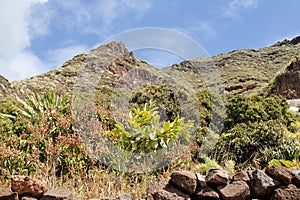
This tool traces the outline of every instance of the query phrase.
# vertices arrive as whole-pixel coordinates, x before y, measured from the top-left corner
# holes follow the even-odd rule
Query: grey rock
[[[120,196],[116,199],[119,200],[132,200],[132,196],[129,194],[124,194]]]
[[[50,191],[46,192],[42,198],[42,200],[74,200],[71,191],[70,191],[66,189],[55,189],[51,190],[48,190]]]
[[[12,192],[6,189],[0,188],[0,200],[18,200],[18,194],[16,192]]]
[[[251,190],[256,198],[265,199],[269,198],[271,195],[274,189],[281,185],[282,184],[278,181],[272,178],[266,174],[261,170],[256,170],[252,172],[253,179],[251,179]]]

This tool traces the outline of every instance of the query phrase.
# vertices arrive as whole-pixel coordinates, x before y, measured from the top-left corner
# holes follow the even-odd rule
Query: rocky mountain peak
[[[296,44],[300,43],[300,36],[296,36],[298,37],[294,37],[294,38],[290,40],[286,39],[282,41],[280,41],[274,44],[273,46],[277,46],[290,45],[298,45]]]

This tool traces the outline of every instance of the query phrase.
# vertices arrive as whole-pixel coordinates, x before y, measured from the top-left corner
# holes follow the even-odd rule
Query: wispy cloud
[[[252,9],[257,7],[259,2],[259,0],[231,0],[226,6],[222,8],[222,12],[225,16],[233,18],[237,17],[242,10],[248,9]]]
[[[63,48],[53,49],[55,50],[50,50],[47,52],[47,56],[48,58],[47,63],[52,66],[55,67],[60,66],[66,61],[70,59],[75,55],[86,52],[90,49],[85,45],[70,45]]]

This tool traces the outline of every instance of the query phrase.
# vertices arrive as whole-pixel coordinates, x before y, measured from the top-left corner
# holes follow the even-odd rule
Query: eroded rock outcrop
[[[280,95],[288,99],[299,99],[300,97],[300,86],[299,88],[300,80],[300,59],[295,59],[297,60],[292,61],[286,68],[284,72],[280,74],[276,77],[271,89],[271,93],[273,94]]]

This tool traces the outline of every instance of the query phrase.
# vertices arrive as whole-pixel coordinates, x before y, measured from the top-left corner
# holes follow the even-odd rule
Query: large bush
[[[273,159],[281,159],[290,160],[299,156],[299,147],[297,144],[300,138],[293,137],[296,133],[290,132],[295,130],[294,126],[297,119],[296,115],[288,111],[288,104],[282,97],[271,97],[265,98],[257,96],[253,97],[235,96],[228,101],[227,110],[227,118],[225,124],[224,130],[219,139],[211,155],[218,161],[221,162],[228,160],[233,160],[240,165],[248,165],[248,164],[264,166]]]

